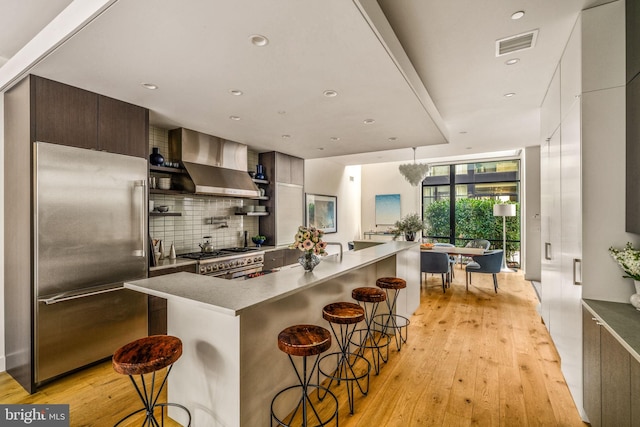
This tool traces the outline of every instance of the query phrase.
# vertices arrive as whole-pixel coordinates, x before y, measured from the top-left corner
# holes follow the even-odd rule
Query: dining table
[[[462,247],[450,246],[436,246],[421,244],[421,251],[429,251],[446,253],[450,255],[456,255],[460,256],[471,257],[479,255],[482,255],[487,251],[483,248]],[[460,261],[460,268],[462,268],[462,264]]]

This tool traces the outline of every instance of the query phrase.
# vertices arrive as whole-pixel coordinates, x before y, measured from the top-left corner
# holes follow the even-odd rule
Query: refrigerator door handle
[[[146,188],[147,180],[137,180],[134,184],[135,187],[141,187],[141,203],[140,226],[140,237],[141,249],[134,251],[134,255],[142,258],[146,257],[146,245],[144,237],[147,235],[146,228],[145,217],[146,209]]]
[[[119,287],[104,289],[100,290],[91,292],[75,294],[71,295],[65,294],[61,294],[57,295],[47,298],[39,298],[38,301],[49,305],[63,302],[76,299],[107,293],[116,291],[125,290],[124,285]]]

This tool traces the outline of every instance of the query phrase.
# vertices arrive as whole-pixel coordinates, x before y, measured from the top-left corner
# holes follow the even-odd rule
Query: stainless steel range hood
[[[179,160],[186,170],[189,176],[176,174],[172,179],[174,187],[181,190],[198,194],[214,195],[230,197],[257,198],[260,194],[259,190],[247,172],[247,145],[237,143],[183,128],[179,128],[169,131],[169,151],[171,160]]]

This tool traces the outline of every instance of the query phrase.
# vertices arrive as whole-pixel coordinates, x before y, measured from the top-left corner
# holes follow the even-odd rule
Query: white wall
[[[337,233],[325,234],[325,242],[341,242],[346,252],[348,242],[360,238],[361,198],[361,166],[347,166],[325,159],[311,159],[305,161],[305,193],[337,196]],[[327,248],[328,253],[335,253],[339,250],[332,245]]]
[[[582,144],[583,222],[583,298],[629,303],[629,296],[635,292],[632,280],[622,278],[622,271],[608,253],[609,246],[622,247],[629,241],[637,247],[640,242],[640,236],[625,232],[625,25],[625,6],[623,1],[618,1],[584,11],[582,24],[583,42]]]
[[[399,165],[407,162],[393,162],[366,165],[362,165],[362,223],[363,231],[376,231],[375,211],[375,196],[385,194],[400,194],[401,206],[401,217],[413,213],[417,213],[421,216],[421,186],[411,186],[400,173],[398,169]],[[387,226],[380,226],[377,231],[383,231],[390,227]]]

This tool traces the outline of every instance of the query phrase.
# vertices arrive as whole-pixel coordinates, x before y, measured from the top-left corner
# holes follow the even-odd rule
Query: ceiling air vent
[[[496,57],[502,56],[507,54],[532,48],[534,48],[537,37],[538,31],[537,29],[529,32],[509,37],[496,41]]]

